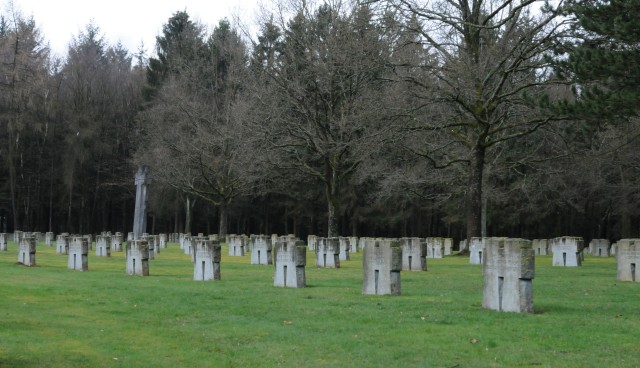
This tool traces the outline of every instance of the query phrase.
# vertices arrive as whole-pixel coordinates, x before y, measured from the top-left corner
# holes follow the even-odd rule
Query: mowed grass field
[[[55,255],[55,247],[37,246],[37,267],[28,268],[17,264],[17,245],[9,242],[9,252],[0,252],[0,367],[408,367],[640,367],[640,283],[617,282],[615,258],[587,257],[581,268],[551,267],[551,256],[537,257],[534,283],[534,314],[503,313],[482,309],[482,266],[469,264],[467,256],[428,260],[428,272],[402,272],[402,296],[362,296],[362,254],[355,254],[338,269],[315,268],[313,252],[307,252],[307,289],[289,289],[273,287],[273,266],[250,265],[250,256],[230,257],[224,245],[220,281],[193,281],[193,263],[174,243],[150,261],[150,277],[125,275],[125,253],[115,251],[110,258],[89,255],[89,272],[67,270],[67,256]]]

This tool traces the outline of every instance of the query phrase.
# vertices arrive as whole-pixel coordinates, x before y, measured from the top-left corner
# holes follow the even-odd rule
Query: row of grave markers
[[[472,238],[471,247],[480,240],[482,247],[478,257],[483,265],[484,284],[483,291],[483,307],[500,311],[533,312],[532,281],[535,275],[535,251],[530,240],[505,238]],[[400,295],[400,274],[401,270],[418,271],[426,270],[427,243],[418,238],[382,239],[365,238],[362,244],[363,256],[363,294],[386,295]],[[278,237],[274,249],[271,236],[253,235],[249,238],[231,235],[229,242],[239,247],[232,255],[244,255],[245,249],[249,244],[252,264],[275,264],[274,286],[293,287],[306,287],[305,267],[307,244],[292,236]],[[218,241],[207,238],[185,235],[178,238],[186,254],[191,254],[194,265],[194,280],[220,280],[221,248]],[[127,242],[127,274],[149,276],[148,262],[154,250],[159,251],[159,239],[166,240],[166,236],[150,236],[145,234],[141,240]],[[618,279],[624,281],[637,281],[635,270],[640,257],[640,239],[623,239],[618,242]],[[316,267],[339,267],[341,238],[325,238],[315,237]],[[553,238],[550,243],[554,255],[562,256],[563,265],[579,260],[583,245],[582,239],[574,237]],[[72,236],[69,242],[69,268],[84,271],[88,270],[87,258],[90,238],[86,236]],[[35,265],[36,237],[24,235],[20,241],[19,262],[25,265]],[[96,242],[106,244],[109,236],[104,234],[97,237]],[[6,250],[7,234],[0,234],[0,248],[4,242]],[[70,237],[63,234],[58,239]]]

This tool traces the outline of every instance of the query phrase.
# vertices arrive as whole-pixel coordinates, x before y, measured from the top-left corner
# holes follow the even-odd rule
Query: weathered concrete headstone
[[[155,241],[153,237],[147,234],[142,234],[144,235],[140,238],[147,241],[148,253],[148,259],[150,260],[154,260],[155,258]]]
[[[444,256],[451,255],[452,255],[453,243],[453,239],[451,238],[444,238]]]
[[[550,254],[549,247],[549,240],[547,239],[534,239],[532,242],[532,249],[533,249],[536,256],[544,256]]]
[[[132,241],[128,241],[126,245],[126,273],[129,275],[134,275],[149,276],[149,250],[147,240],[134,240]]]
[[[98,235],[96,238],[96,251],[95,255],[101,257],[110,257],[111,255],[111,236],[107,235]]]
[[[220,280],[221,278],[220,268],[221,256],[221,247],[218,241],[213,241],[203,237],[199,237],[196,241],[196,248],[194,256],[194,280],[202,281],[207,280]]]
[[[617,247],[616,253],[617,269],[617,279],[621,281],[625,281],[640,282],[640,239],[621,239],[616,243]]]
[[[6,233],[0,233],[0,251],[7,251],[8,249],[7,245],[8,241],[7,238],[8,238],[8,234]]]
[[[48,246],[52,246],[52,244],[54,237],[54,233],[52,232],[46,232],[45,235],[45,245]]]
[[[483,264],[482,260],[483,256],[485,242],[484,242],[483,238],[475,237],[470,240],[469,244],[470,260],[470,264]]]
[[[228,248],[229,256],[244,256],[245,250],[245,238],[241,235],[229,234]]]
[[[143,165],[139,167],[135,177],[136,195],[136,199],[134,213],[133,236],[134,241],[141,238],[142,234],[146,232],[147,222],[148,192],[148,187],[151,182],[150,170],[148,166]]]
[[[410,271],[425,271],[427,268],[426,256],[427,252],[427,242],[422,242],[420,238],[414,237],[412,238],[401,238],[400,240],[402,251],[402,269]]]
[[[68,235],[62,234],[61,234],[57,236],[56,243],[56,254],[63,255],[67,255],[68,253],[70,239]]]
[[[219,235],[217,234],[210,234],[209,236],[208,234],[208,239],[214,241],[219,241]]]
[[[371,238],[365,237],[360,237],[358,240],[358,247],[360,251],[362,251],[366,245],[368,241]]]
[[[352,236],[354,237],[347,237],[348,241],[349,249],[349,253],[355,253],[359,252],[358,245],[358,237]]]
[[[194,249],[193,248],[194,244],[191,235],[185,234],[183,235],[181,244],[184,254],[188,255],[192,255]]]
[[[483,274],[484,274],[483,307],[489,309],[508,312],[533,313],[532,281],[535,276],[535,254],[530,241],[522,239],[492,238],[485,238]]]
[[[466,239],[464,239],[460,241],[458,247],[459,252],[461,252],[467,249],[468,249],[468,240]]]
[[[36,238],[32,236],[25,236],[21,234],[20,237],[18,257],[18,263],[28,267],[36,266]]]
[[[22,231],[15,230],[13,234],[13,239],[14,243],[19,244],[21,239],[22,239],[23,233]]]
[[[159,243],[159,248],[161,248],[165,249],[167,246],[167,234],[160,234],[158,235]]]
[[[131,241],[135,239],[134,238],[133,232],[128,232],[127,235],[127,241]]]
[[[324,268],[340,268],[340,260],[339,256],[340,252],[340,248],[339,239],[335,237],[329,238],[323,238],[319,237],[317,240],[316,249],[316,266]]]
[[[315,235],[308,235],[307,243],[308,245],[308,249],[314,251],[316,250],[316,246],[318,237]]]
[[[344,237],[339,237],[339,257],[340,261],[345,261],[350,260],[350,243],[348,238]]]
[[[88,245],[88,249],[91,250],[93,249],[93,238],[91,234],[88,234],[83,236],[87,241]]]
[[[274,286],[294,288],[302,288],[306,287],[306,275],[305,271],[306,261],[306,247],[303,241],[288,237],[281,237],[276,244],[274,251],[274,261],[275,265]]]
[[[402,267],[402,249],[399,242],[395,241],[389,242],[377,241],[372,245],[367,245],[363,251],[363,294],[374,295],[400,295],[401,291],[401,285],[400,274]]]
[[[260,265],[268,265],[272,264],[272,248],[271,237],[266,235],[252,235],[250,238],[250,242],[252,243],[251,258],[251,264]]]
[[[589,245],[589,251],[592,256],[597,257],[609,257],[610,253],[610,243],[608,239],[592,239]]]
[[[613,243],[611,246],[610,250],[610,254],[613,256],[617,255],[616,254],[617,248],[617,243]]]
[[[567,236],[550,239],[549,245],[553,255],[552,266],[571,267],[582,266],[582,252],[584,248],[584,243],[582,237],[572,237]]]
[[[444,254],[444,238],[438,237],[428,237],[426,239],[427,253],[426,257],[434,259],[437,258],[443,258]]]
[[[75,236],[70,239],[68,254],[68,269],[82,271],[88,271],[88,257],[89,247],[88,240],[86,236]]]
[[[115,252],[122,252],[123,250],[123,234],[119,232],[116,232],[111,238],[111,250]]]

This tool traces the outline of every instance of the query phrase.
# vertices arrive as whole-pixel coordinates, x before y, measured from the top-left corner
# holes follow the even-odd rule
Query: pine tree
[[[567,46],[568,59],[558,64],[559,75],[577,83],[573,90],[578,97],[576,103],[564,103],[563,108],[579,117],[611,118],[617,116],[635,115],[640,107],[640,51],[638,47],[640,40],[640,29],[637,25],[637,16],[640,12],[640,0],[610,0],[606,1],[574,0],[569,3],[568,13],[572,13],[576,20],[575,37],[578,41]]]

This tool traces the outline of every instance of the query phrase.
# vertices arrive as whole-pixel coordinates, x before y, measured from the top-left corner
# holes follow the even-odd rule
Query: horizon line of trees
[[[0,18],[0,233],[14,230],[94,233],[106,230],[128,232],[133,226],[134,174],[138,165],[150,165],[152,178],[148,232],[263,233],[375,236],[449,236],[457,240],[477,236],[545,238],[567,235],[613,239],[640,236],[638,111],[640,96],[638,33],[632,15],[640,11],[640,1],[562,1],[537,9],[535,0],[421,0],[348,1],[343,0],[274,2],[258,24],[259,33],[251,38],[225,19],[210,29],[180,10],[171,15],[157,39],[154,58],[107,43],[98,26],[91,23],[70,42],[65,60],[52,59],[37,24],[9,5]]]

